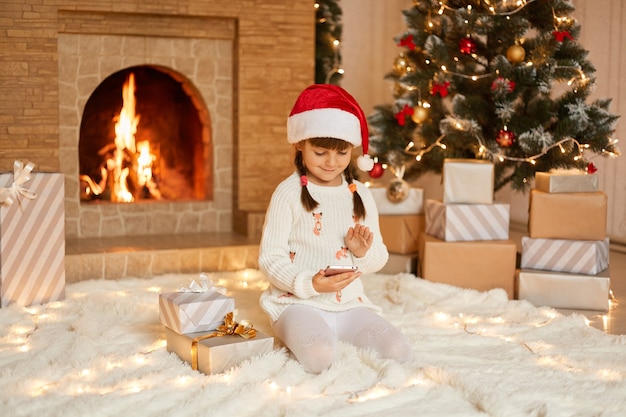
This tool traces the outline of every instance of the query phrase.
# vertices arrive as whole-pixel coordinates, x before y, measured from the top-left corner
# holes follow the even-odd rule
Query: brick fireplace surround
[[[14,160],[35,162],[37,171],[65,173],[66,249],[66,272],[68,282],[91,278],[118,278],[124,276],[147,276],[161,273],[233,269],[256,266],[256,247],[264,212],[275,185],[292,170],[285,134],[285,118],[298,92],[313,81],[315,14],[311,0],[176,0],[144,1],[132,0],[102,2],[63,0],[53,1],[3,0],[0,5],[0,92],[0,172],[10,171]],[[164,66],[194,97],[206,130],[206,152],[212,159],[213,198],[203,201],[87,205],[79,201],[78,143],[82,109],[96,87],[112,73],[136,65]]]

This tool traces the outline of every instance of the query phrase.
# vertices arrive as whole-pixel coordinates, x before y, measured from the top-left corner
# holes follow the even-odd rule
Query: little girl
[[[290,350],[307,372],[318,373],[328,368],[337,357],[337,346],[339,341],[374,350],[382,357],[406,362],[413,354],[402,333],[380,315],[381,310],[366,297],[360,276],[364,273],[375,273],[387,263],[388,253],[380,235],[377,210],[370,190],[351,175],[351,156],[353,147],[363,146],[364,155],[359,156],[357,163],[362,170],[370,171],[373,163],[367,154],[368,134],[365,116],[355,99],[339,86],[318,83],[307,88],[298,97],[287,122],[288,142],[294,145],[296,172],[279,184],[272,196],[267,212],[260,246],[259,267],[269,279],[270,287],[261,295],[260,304],[269,317],[276,335]],[[331,275],[324,273],[327,265],[355,265],[359,270]]]

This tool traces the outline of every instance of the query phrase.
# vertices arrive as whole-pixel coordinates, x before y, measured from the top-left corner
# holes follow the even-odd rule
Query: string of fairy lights
[[[53,379],[45,373],[25,384],[33,398],[58,394],[74,396],[133,394],[162,387],[162,378],[112,378],[112,374],[133,369],[140,369],[164,358],[158,354],[166,349],[166,341],[162,338],[155,337],[133,351],[122,354],[110,353],[78,368],[70,367],[65,373],[57,372]],[[391,395],[417,387],[432,387],[439,383],[419,368],[408,374],[404,383],[390,388],[381,381],[369,387],[347,391],[311,393],[310,388],[291,385],[283,380],[272,378],[259,381],[267,393],[267,397],[288,403],[308,399],[336,397],[349,403],[360,403]],[[422,320],[437,328],[461,332],[477,337],[497,338],[512,344],[517,344],[540,359],[544,356],[513,334],[501,331],[503,325],[522,325],[522,323],[508,321],[500,315],[480,315],[433,310],[424,313]],[[24,355],[35,355],[42,347],[42,340],[31,336],[40,331],[45,331],[63,321],[67,313],[67,303],[59,301],[42,305],[26,307],[25,311],[30,317],[30,322],[26,321],[11,326],[6,333],[4,351],[12,350]],[[267,281],[258,271],[242,270],[227,277],[216,279],[215,285],[233,290],[262,292],[267,286]],[[184,371],[172,380],[172,389],[183,390],[206,383],[205,374]],[[542,327],[550,324],[560,316],[552,308],[540,309],[540,315],[524,325],[530,327]],[[218,374],[210,375],[211,382],[228,385],[236,380],[237,368]],[[161,286],[147,286],[141,290],[150,297],[165,290]],[[127,298],[134,296],[128,289],[110,293],[114,297]],[[601,319],[606,331],[609,318],[605,313],[585,321],[590,326],[590,320]],[[67,300],[83,299],[88,294],[81,292],[68,293]]]
[[[340,39],[331,36],[331,43],[333,50],[332,64],[332,68],[327,72],[325,80],[325,84],[330,84],[333,76],[338,75],[344,75],[344,69],[340,65],[340,49],[341,43]],[[328,20],[324,17],[320,17],[318,20],[318,24],[325,24]],[[320,9],[321,5],[317,2],[314,3],[314,8],[316,11]]]
[[[538,153],[524,157],[510,156],[504,153],[488,148],[481,137],[472,134],[478,149],[476,157],[502,162],[508,161],[529,163],[535,165],[538,159],[548,154],[552,149],[559,148],[562,153],[567,153],[566,144],[572,151],[572,158],[576,161],[582,159],[584,150],[590,148],[590,144],[584,144],[571,137],[564,138],[544,148]],[[478,12],[471,4],[462,10],[448,6],[446,1],[440,1],[437,14],[442,15],[447,12],[456,14],[462,12],[474,17],[487,16],[502,16],[507,18],[521,11],[536,0],[517,0],[513,5],[515,9],[505,10],[497,10],[493,2],[486,0],[481,0],[487,7],[488,12]],[[467,74],[451,70],[444,64],[436,64],[431,58],[425,57],[424,62],[427,66],[437,65],[442,74],[448,77],[456,77],[476,81],[487,78],[495,78],[499,77],[499,71],[473,74]],[[443,133],[432,144],[418,148],[414,141],[410,141],[405,148],[404,152],[415,157],[416,162],[420,162],[424,155],[436,148],[446,149],[445,139],[447,135]],[[567,81],[567,86],[573,86],[575,91],[579,88],[589,87],[590,79],[581,68],[570,65],[555,65],[552,70],[572,71],[575,75]],[[561,29],[571,26],[572,20],[568,17],[558,16],[553,8],[554,33],[566,37],[569,33]],[[429,109],[430,105],[427,101],[423,101],[418,87],[399,82],[400,86],[407,91],[417,91],[419,98],[414,111],[423,111]],[[610,137],[608,141],[607,149],[601,149],[602,154],[609,157],[616,157],[622,154],[617,147],[618,139]],[[530,67],[536,65],[531,61],[523,62],[526,53],[521,48],[521,56],[518,48],[517,58],[513,63]],[[460,120],[455,120],[453,116],[448,116],[452,119],[450,125],[459,131],[468,130]],[[430,12],[426,24],[428,30],[432,30],[434,26]],[[515,46],[519,47],[524,44],[524,40],[520,39]],[[475,60],[478,56],[472,51],[471,55]],[[400,54],[399,60],[404,60],[404,54]],[[469,19],[465,19],[465,23],[469,25]],[[406,71],[412,71],[409,65]],[[508,128],[505,123],[504,130]]]
[[[93,395],[100,396],[134,394],[162,387],[162,378],[139,377],[135,378],[114,378],[110,375],[148,367],[154,362],[163,360],[159,353],[166,349],[166,341],[162,338],[153,338],[132,352],[112,352],[80,367],[59,368],[52,379],[42,374],[22,382],[30,387],[30,394],[33,398],[59,394],[77,397]],[[535,349],[518,336],[506,330],[508,326],[513,325],[539,328],[549,325],[561,315],[551,308],[541,308],[537,316],[526,323],[510,321],[499,315],[482,315],[450,312],[438,309],[424,312],[422,319],[428,322],[431,326],[453,332],[463,332],[474,337],[498,339],[511,344],[516,344],[541,360],[549,356]],[[417,387],[434,387],[439,383],[420,368],[407,373],[405,383],[390,387],[381,382],[360,389],[336,392],[312,392],[307,385],[294,385],[276,378],[258,380],[267,396],[288,405],[299,401],[333,397],[351,403],[360,403],[388,396]],[[49,326],[62,321],[66,312],[66,302],[61,301],[24,308],[31,320],[12,325],[8,330],[4,351],[14,350],[23,354],[30,352],[34,355],[44,346],[44,339],[31,337],[38,331],[49,331]],[[209,377],[198,372],[182,372],[172,380],[172,389],[182,390],[208,383],[228,385],[238,383],[237,367]],[[262,292],[268,286],[263,274],[250,270],[240,270],[229,276],[215,280],[215,285],[233,290]],[[121,290],[98,296],[122,298],[135,297],[131,291]],[[592,320],[600,319],[606,331],[609,318],[605,313],[584,320],[588,326]],[[147,286],[141,291],[150,296],[160,293],[165,289],[159,286]],[[81,291],[68,294],[68,300],[80,299],[88,295]],[[547,363],[546,366],[556,366],[560,363]],[[610,300],[612,310],[614,300]]]

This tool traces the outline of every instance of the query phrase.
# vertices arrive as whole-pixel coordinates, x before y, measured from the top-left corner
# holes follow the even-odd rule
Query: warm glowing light
[[[449,315],[447,313],[441,312],[437,312],[439,313],[435,313],[435,319],[441,321],[446,321],[449,319]]]

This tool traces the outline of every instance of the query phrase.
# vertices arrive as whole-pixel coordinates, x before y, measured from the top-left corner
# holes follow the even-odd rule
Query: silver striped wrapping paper
[[[180,334],[209,331],[214,330],[220,325],[224,323],[224,316],[228,313],[234,311],[235,305],[234,299],[214,291],[197,293],[191,292],[183,292],[163,293],[159,295],[159,316],[162,324]]]
[[[445,241],[468,241],[491,240],[507,240],[509,236],[510,204],[446,204],[439,201],[428,199],[425,205],[425,233]]]
[[[15,303],[26,306],[61,300],[65,299],[65,224],[64,201],[64,175],[60,173],[44,173],[32,172],[30,180],[22,186],[37,195],[34,199],[19,198],[10,205],[0,205],[0,275],[1,283],[0,300],[3,307]],[[13,173],[0,174],[0,187],[10,187],[13,183]]]
[[[521,267],[539,270],[546,270],[560,272],[578,273],[590,275],[594,275],[606,269],[609,264],[609,239],[594,241],[584,240],[551,239],[523,237],[521,242],[522,246],[521,257]]]

